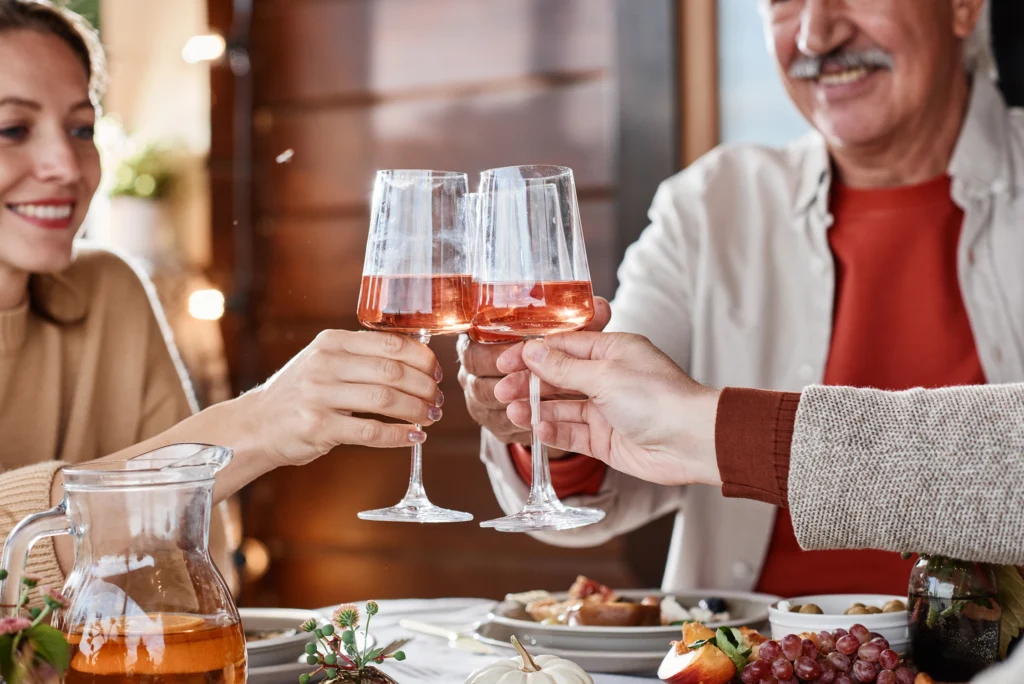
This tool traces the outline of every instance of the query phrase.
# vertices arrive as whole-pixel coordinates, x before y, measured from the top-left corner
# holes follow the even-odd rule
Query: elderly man
[[[644,334],[699,381],[712,386],[752,386],[794,391],[814,382],[893,389],[1024,381],[1024,113],[1008,110],[990,79],[967,69],[964,49],[982,10],[983,0],[846,1],[838,0],[760,0],[768,43],[790,97],[816,131],[780,150],[746,145],[720,148],[663,184],[652,202],[651,224],[624,260],[609,329]],[[609,513],[603,523],[567,532],[537,533],[538,539],[565,546],[595,545],[675,510],[677,518],[663,586],[675,590],[698,586],[757,590],[784,595],[847,590],[904,593],[910,565],[896,554],[871,551],[801,551],[787,511],[741,498],[743,474],[723,465],[725,487],[668,487],[642,482],[581,456],[568,455],[553,464],[556,489],[572,502],[601,507]],[[493,390],[500,377],[495,361],[505,347],[462,343],[463,383],[471,412],[484,427],[482,456],[503,509],[517,511],[526,497],[527,434],[511,424]]]

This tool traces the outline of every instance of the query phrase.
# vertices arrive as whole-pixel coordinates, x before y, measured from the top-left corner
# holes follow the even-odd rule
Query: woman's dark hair
[[[104,53],[96,31],[81,15],[55,4],[49,0],[0,0],[0,34],[17,30],[30,30],[55,36],[65,42],[72,50],[85,68],[89,81],[90,98],[98,104],[106,85],[106,69]]]

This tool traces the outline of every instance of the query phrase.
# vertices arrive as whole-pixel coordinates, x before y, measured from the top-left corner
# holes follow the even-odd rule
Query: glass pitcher
[[[66,684],[122,684],[141,682],[156,684],[240,684],[246,680],[246,650],[240,619],[226,583],[217,570],[208,551],[215,474],[232,458],[230,449],[200,444],[178,444],[159,449],[126,461],[109,461],[62,469],[65,498],[57,508],[25,518],[10,534],[3,551],[2,566],[10,573],[0,592],[0,604],[14,605],[29,550],[41,538],[67,534],[74,538],[75,560],[63,589],[69,605],[55,616],[53,625],[64,632],[70,645],[71,664],[64,680]]]

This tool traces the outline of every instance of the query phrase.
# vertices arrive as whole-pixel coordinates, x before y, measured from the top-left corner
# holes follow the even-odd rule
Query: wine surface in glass
[[[127,617],[118,623],[98,622],[75,628],[67,636],[70,647],[71,665],[63,680],[67,684],[243,684],[246,674],[246,652],[243,630],[239,623],[221,624],[209,617],[165,613]]]
[[[484,341],[493,336],[540,337],[561,332],[573,331],[584,327],[593,319],[594,310],[592,284],[588,281],[546,281],[523,284],[512,282],[490,283],[473,283],[474,295],[473,301],[477,302],[476,313],[472,320],[473,329]]]
[[[469,329],[472,316],[472,277],[467,274],[455,275],[363,275],[357,316],[361,324],[369,329],[404,334],[417,334],[425,332],[433,335],[464,332]]]

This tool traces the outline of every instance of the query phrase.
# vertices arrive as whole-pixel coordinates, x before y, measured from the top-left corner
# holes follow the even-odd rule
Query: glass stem
[[[411,450],[411,470],[408,488],[403,500],[403,504],[429,503],[423,483],[422,468],[422,443],[415,443]],[[411,336],[426,345],[430,343],[430,334],[422,331],[417,334]],[[415,424],[416,429],[420,431],[421,425]]]
[[[529,378],[532,436],[532,479],[530,493],[526,503],[527,507],[559,505],[559,501],[551,482],[549,463],[546,447],[539,438],[537,428],[540,422],[540,378],[531,372]]]

